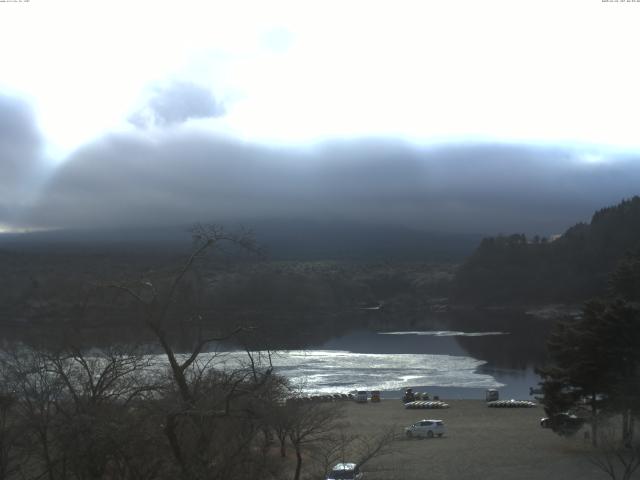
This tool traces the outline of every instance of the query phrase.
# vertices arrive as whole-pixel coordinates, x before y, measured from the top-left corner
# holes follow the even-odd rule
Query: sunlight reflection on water
[[[344,393],[351,390],[397,390],[414,385],[429,386],[475,388],[498,388],[502,386],[493,376],[475,371],[486,362],[462,356],[427,354],[372,354],[333,350],[291,350],[272,353],[272,360],[276,372],[288,378],[294,386],[301,388],[304,392],[323,393]],[[247,362],[246,352],[226,352],[217,354],[216,364],[224,368],[231,368]],[[214,354],[203,354],[204,359]],[[266,352],[261,352],[264,358]]]

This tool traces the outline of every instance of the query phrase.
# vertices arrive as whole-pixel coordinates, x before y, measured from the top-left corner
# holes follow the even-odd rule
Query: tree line
[[[485,238],[473,254],[459,268],[454,281],[454,295],[458,301],[482,304],[560,302],[583,301],[606,290],[608,275],[628,252],[640,246],[640,197],[636,196],[617,205],[602,209],[594,214],[589,224],[580,223],[570,228],[558,238],[550,239],[537,236],[529,238],[522,234],[516,234]]]

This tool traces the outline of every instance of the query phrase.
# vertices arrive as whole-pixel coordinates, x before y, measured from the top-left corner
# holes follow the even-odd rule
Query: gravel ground
[[[603,479],[608,477],[589,462],[589,445],[581,431],[572,439],[563,438],[539,426],[539,419],[545,414],[541,407],[512,409],[488,408],[483,400],[449,400],[450,408],[441,410],[405,410],[399,400],[385,400],[376,404],[361,404],[349,403],[346,407],[346,414],[355,432],[372,435],[395,425],[400,429],[421,419],[431,418],[444,420],[448,432],[442,438],[424,439],[411,439],[403,438],[394,443],[391,455],[373,461],[364,468],[368,479],[458,479],[534,479],[538,480]]]

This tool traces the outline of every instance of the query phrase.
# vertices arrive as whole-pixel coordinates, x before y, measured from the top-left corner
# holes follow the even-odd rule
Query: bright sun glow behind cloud
[[[177,78],[205,86],[226,105],[227,115],[200,125],[252,140],[291,143],[313,141],[321,138],[383,135],[422,141],[471,138],[516,141],[573,142],[637,148],[640,143],[635,130],[635,116],[640,109],[640,71],[636,61],[640,3],[613,4],[594,0],[520,2],[499,0],[442,2],[228,2],[96,2],[59,0],[55,2],[32,1],[26,4],[3,4],[0,19],[0,39],[5,47],[0,54],[0,86],[19,93],[33,103],[44,134],[54,151],[63,153],[107,132],[132,127],[125,122],[151,85]]]

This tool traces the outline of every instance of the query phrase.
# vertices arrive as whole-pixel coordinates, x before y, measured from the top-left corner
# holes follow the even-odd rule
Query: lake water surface
[[[352,390],[381,390],[389,397],[400,397],[402,392],[408,387],[445,398],[484,398],[485,389],[498,387],[502,398],[529,399],[529,387],[536,387],[539,379],[535,373],[533,364],[520,368],[492,364],[466,349],[461,339],[470,340],[478,345],[490,343],[490,347],[499,348],[501,343],[508,344],[514,340],[509,332],[469,332],[436,330],[432,331],[404,331],[382,332],[358,331],[333,339],[318,347],[305,350],[279,352],[273,359],[277,371],[289,378],[309,393],[343,393]]]
[[[386,397],[399,398],[404,390],[409,387],[445,398],[484,398],[486,388],[499,388],[501,398],[530,399],[529,388],[538,386],[539,379],[534,371],[535,367],[543,365],[545,358],[545,338],[553,323],[511,312],[463,312],[421,320],[408,320],[378,313],[358,329],[328,330],[312,341],[289,346],[281,345],[271,357],[275,371],[287,377],[305,393],[346,393],[353,390],[381,390]],[[246,360],[246,353],[231,345],[218,345],[218,350],[227,350],[226,355],[220,355],[220,361],[238,363]],[[116,332],[113,340],[93,332],[89,338],[87,344],[99,346],[98,338],[107,343],[118,341]],[[188,352],[190,342],[188,337],[183,351]],[[292,339],[301,335],[291,332]],[[158,361],[163,362],[163,356],[158,354]],[[317,326],[324,325],[319,318]],[[42,339],[42,333],[36,333]]]
[[[534,370],[544,363],[544,339],[549,326],[536,321],[505,322],[482,323],[485,329],[473,329],[466,323],[446,322],[451,329],[389,329],[371,328],[352,331],[303,349],[280,350],[271,356],[275,371],[287,377],[306,394],[345,393],[354,390],[381,390],[386,398],[400,398],[405,389],[409,387],[445,398],[484,398],[486,389],[499,388],[501,398],[531,399],[529,388],[538,386],[539,379]],[[236,360],[241,362],[244,352],[235,352]]]

